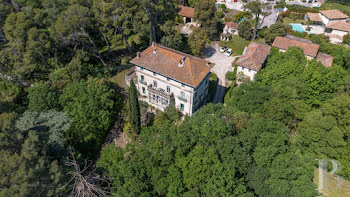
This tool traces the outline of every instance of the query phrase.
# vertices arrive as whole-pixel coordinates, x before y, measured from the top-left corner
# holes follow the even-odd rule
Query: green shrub
[[[225,15],[223,11],[219,11],[221,12],[217,12],[217,17],[219,18],[223,18]]]
[[[227,12],[227,8],[225,4],[221,4],[220,7],[222,11],[226,13]]]

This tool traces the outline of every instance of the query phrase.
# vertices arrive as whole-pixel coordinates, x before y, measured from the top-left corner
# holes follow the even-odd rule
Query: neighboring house
[[[178,15],[183,16],[184,25],[185,24],[190,24],[196,26],[200,26],[200,24],[196,21],[194,19],[194,15],[195,9],[190,7],[183,6],[179,6],[178,9]]]
[[[305,16],[305,17],[307,20],[311,20],[314,25],[323,25],[323,21],[320,15],[320,13],[314,13],[308,12]]]
[[[350,22],[342,21],[333,21],[328,23],[326,27],[327,31],[326,35],[328,35],[329,36],[332,43],[342,43],[343,41],[343,37],[348,34],[350,34]],[[333,36],[330,36],[331,35]]]
[[[225,26],[223,30],[223,33],[226,34],[231,34],[238,35],[238,24],[233,22],[225,22],[225,24],[224,22]]]
[[[271,47],[267,45],[255,43],[256,42],[251,42],[237,61],[236,63],[237,67],[237,77],[241,73],[245,76],[249,77],[251,81],[253,80],[255,75],[263,66],[269,54]]]
[[[274,41],[272,45],[274,47],[280,49],[280,51],[284,52],[288,50],[288,48],[293,47],[298,47],[302,49],[307,59],[310,60],[316,57],[318,53],[319,47],[319,45],[317,44],[312,43],[310,40],[300,38],[288,35],[289,36],[283,37],[277,36]]]
[[[304,53],[304,54],[308,60],[311,60],[315,58],[322,63],[325,67],[329,67],[331,66],[333,61],[333,57],[327,54],[321,53],[319,53],[319,47],[321,47],[317,44],[312,43],[312,41],[305,39],[293,36],[288,35],[285,37],[279,37],[281,36],[276,37],[272,45],[274,47],[280,49],[280,51],[285,52],[291,47],[298,47],[302,49]]]
[[[223,29],[223,33],[220,35],[220,39],[224,41],[228,41],[231,36],[234,35],[238,35],[238,24],[233,22],[225,22],[224,25],[225,25]]]
[[[350,17],[348,16],[342,12],[336,9],[332,9],[334,10],[320,10],[320,16],[323,22],[323,24],[327,25],[329,23],[335,21],[345,21]]]
[[[168,106],[173,96],[176,106],[183,114],[191,115],[208,101],[208,96],[210,69],[215,66],[208,61],[154,43],[141,53],[138,53],[136,57],[130,61],[132,64],[136,65],[135,70],[138,81],[136,85],[142,98],[140,98],[158,109],[163,110]]]
[[[349,34],[350,32],[350,25],[349,16],[348,16],[342,12],[336,9],[332,10],[320,10],[319,13],[307,13],[305,17],[307,19],[312,21],[313,25],[322,26],[322,27],[326,32],[325,34],[329,37],[331,42],[336,44],[337,43],[341,43],[343,40],[343,36]],[[325,33],[323,32],[325,31],[321,32],[319,33]]]
[[[330,55],[323,53],[319,52],[316,58],[317,60],[318,61],[319,61],[327,68],[332,66],[333,61],[333,57]]]

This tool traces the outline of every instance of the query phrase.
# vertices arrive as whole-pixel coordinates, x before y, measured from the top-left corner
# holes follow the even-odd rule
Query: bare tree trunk
[[[132,53],[132,49],[129,44],[127,37],[124,33],[123,28],[122,29],[119,25],[117,28],[121,34],[125,43],[127,47],[129,52]]]
[[[85,47],[90,50],[90,51],[95,57],[99,59],[104,66],[110,74],[112,73],[110,69],[109,69],[107,64],[105,62],[98,50],[94,51],[96,50],[94,50],[80,39],[79,36],[77,36],[80,43]],[[94,47],[96,47],[95,45]]]
[[[254,33],[253,38],[255,40],[257,36],[257,30],[259,19],[260,14],[258,13],[257,12],[256,19],[256,23],[254,28],[254,32],[252,33]]]
[[[108,51],[110,51],[110,46],[106,37],[103,32],[101,32],[102,36],[103,34],[104,40],[108,48]]]
[[[155,23],[153,17],[153,15],[149,8],[143,8],[145,9],[151,24],[152,34],[152,38],[153,42],[157,42],[156,30]]]
[[[87,197],[107,197],[108,195],[107,188],[100,187],[100,184],[105,183],[109,183],[105,179],[101,178],[96,172],[96,168],[94,167],[92,162],[85,161],[85,165],[81,167],[75,158],[74,154],[71,151],[71,157],[65,163],[66,167],[67,166],[73,169],[67,173],[72,177],[62,188],[66,187],[68,186],[71,191],[69,196],[74,197],[78,197],[82,196]]]

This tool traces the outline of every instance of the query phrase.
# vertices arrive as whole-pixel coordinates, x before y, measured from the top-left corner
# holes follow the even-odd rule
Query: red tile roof
[[[252,70],[257,71],[262,67],[262,65],[264,62],[270,51],[271,47],[267,45],[260,44],[253,42],[251,42],[248,46],[245,53],[241,56],[240,57],[236,63],[236,65],[243,67],[248,68]]]
[[[283,37],[277,36],[279,37],[276,37],[272,45],[274,47],[285,50],[288,50],[289,47],[298,47],[302,49],[303,49],[305,55],[316,57],[319,49],[319,45],[308,42],[303,42],[302,39],[293,39],[290,37]]]
[[[320,10],[319,12],[325,16],[326,18],[331,19],[340,19],[349,18],[349,16],[348,16],[342,12],[336,9],[332,9],[334,10]]]
[[[320,13],[312,13],[308,12],[307,15],[311,21],[320,22],[322,22],[322,20],[319,14]]]
[[[224,24],[233,29],[238,29],[238,24],[233,22],[224,22]]]
[[[131,60],[131,63],[157,73],[175,80],[193,87],[197,87],[201,81],[205,78],[210,71],[210,70],[215,65],[203,59],[186,54],[163,46],[158,44],[155,44],[150,46],[142,52],[140,53],[140,57],[136,57]],[[181,61],[185,56],[185,60],[182,66],[179,66]]]
[[[183,6],[179,6],[178,9],[178,14],[182,16],[192,18],[194,17],[194,13],[195,9],[190,7]]]
[[[333,22],[329,22],[327,25],[327,28],[338,30],[344,31],[346,32],[350,32],[350,23],[343,21],[331,21]]]
[[[326,68],[327,66],[327,68],[332,66],[333,61],[333,57],[330,55],[323,53],[319,52],[321,53],[318,53],[317,58],[316,57],[317,61],[320,61]]]

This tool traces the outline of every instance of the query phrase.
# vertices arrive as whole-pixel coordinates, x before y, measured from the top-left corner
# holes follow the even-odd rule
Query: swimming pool
[[[303,32],[305,32],[305,30],[302,26],[301,24],[291,24],[293,23],[289,24],[292,28],[294,31]]]

